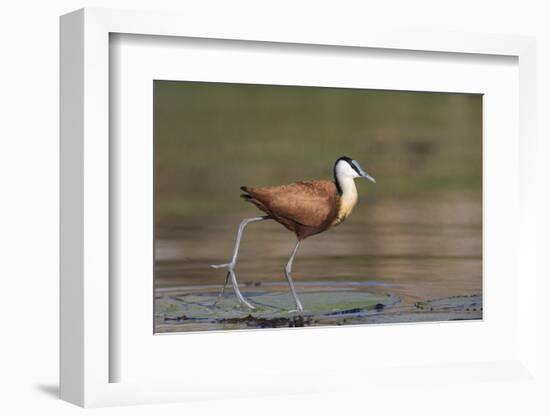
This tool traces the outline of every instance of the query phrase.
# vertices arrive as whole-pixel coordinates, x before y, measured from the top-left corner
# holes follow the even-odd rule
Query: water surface
[[[350,313],[322,320],[317,324],[373,323],[465,319],[479,319],[482,315],[481,205],[464,195],[454,195],[439,201],[373,201],[359,205],[345,223],[324,233],[305,240],[295,260],[293,274],[298,294],[319,293],[366,293],[377,296],[392,296],[392,301],[381,310],[355,317]],[[212,269],[208,265],[227,262],[230,258],[236,229],[241,217],[234,217],[231,221],[185,224],[167,228],[156,244],[156,271],[157,331],[243,328],[252,326],[245,322],[209,322],[201,327],[200,322],[178,320],[178,315],[162,308],[165,302],[192,294],[204,296],[204,305],[213,305],[224,281],[225,271]],[[283,270],[295,241],[293,234],[274,221],[266,221],[248,226],[242,241],[237,272],[243,293],[254,301],[267,293],[275,293],[288,300],[287,311],[293,308]],[[434,313],[433,302],[454,299],[452,309]],[[223,300],[234,302],[233,307],[239,307],[234,294],[229,285]],[[342,304],[339,311],[357,310],[351,305]],[[254,208],[244,206],[242,211],[254,215]],[[239,309],[240,317],[247,317],[251,311]],[[302,301],[308,312],[307,295]],[[219,310],[218,318],[223,319],[223,311]],[[287,321],[281,321],[279,326],[287,326]],[[368,306],[366,301],[365,312],[372,312]],[[287,316],[282,312],[271,316]]]

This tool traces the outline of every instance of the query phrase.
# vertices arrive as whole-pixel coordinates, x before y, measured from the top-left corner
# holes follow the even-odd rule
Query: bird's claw
[[[246,300],[240,291],[236,280],[235,267],[235,263],[231,262],[230,263],[211,265],[209,266],[213,268],[218,269],[227,268],[228,270],[223,288],[213,306],[215,306],[222,297],[230,277],[231,277],[231,282],[235,291],[236,295],[240,302],[246,306],[251,309],[256,309],[248,300]]]
[[[209,266],[215,269],[227,268],[230,270],[234,270],[234,265],[231,263],[224,263],[226,264],[221,264],[211,265]]]

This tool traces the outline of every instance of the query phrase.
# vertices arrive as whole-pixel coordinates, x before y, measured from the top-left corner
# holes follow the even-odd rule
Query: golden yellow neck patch
[[[337,215],[334,224],[336,225],[342,222],[350,215],[358,200],[357,193],[352,193],[345,195],[347,194],[342,195],[337,198]]]

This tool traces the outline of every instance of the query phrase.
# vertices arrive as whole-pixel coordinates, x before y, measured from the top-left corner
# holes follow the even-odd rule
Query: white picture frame
[[[184,377],[179,381],[113,382],[110,368],[118,358],[110,346],[110,309],[114,308],[109,278],[113,265],[110,255],[110,173],[113,169],[109,145],[109,100],[110,86],[109,63],[109,35],[115,33],[178,37],[272,42],[340,47],[374,48],[460,54],[504,55],[518,58],[519,72],[519,129],[520,147],[518,177],[518,215],[517,268],[522,271],[517,298],[518,346],[508,359],[462,363],[443,362],[436,367],[419,362],[412,377],[430,381],[436,373],[445,378],[466,378],[467,373],[483,373],[485,377],[520,381],[536,377],[536,308],[535,231],[533,175],[534,170],[535,112],[535,42],[533,38],[516,36],[456,33],[404,32],[369,30],[338,32],[313,24],[305,34],[299,27],[270,25],[244,17],[238,23],[215,18],[207,25],[189,15],[100,9],[82,9],[61,17],[61,357],[61,398],[81,406],[95,406],[182,401],[200,398],[229,397],[278,393],[303,393],[329,391],[358,382],[367,385],[384,378],[384,369],[370,369],[368,378],[359,369],[332,369],[326,382],[316,382],[319,373],[267,373],[268,382],[247,379],[246,373],[237,381],[222,376],[214,383],[208,378]],[[409,368],[402,371],[394,369],[392,374],[406,379]],[[239,333],[223,335],[238,342]]]

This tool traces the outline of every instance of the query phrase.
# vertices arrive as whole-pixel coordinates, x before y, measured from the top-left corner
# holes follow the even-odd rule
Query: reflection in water
[[[400,297],[405,304],[447,297],[481,294],[482,284],[481,203],[464,195],[455,195],[439,201],[419,201],[371,202],[359,205],[347,222],[323,234],[306,239],[295,261],[294,276],[298,290],[305,290],[307,282],[326,282],[328,287],[340,281],[372,283],[369,287],[370,292],[383,291]],[[160,289],[199,285],[222,285],[224,278],[224,271],[210,269],[208,265],[227,261],[230,256],[236,227],[241,217],[228,216],[221,222],[188,221],[158,231],[156,245],[156,286]],[[244,236],[238,266],[239,283],[284,282],[283,268],[294,243],[294,236],[274,221],[250,225]],[[250,215],[248,209],[243,208],[243,215]]]

